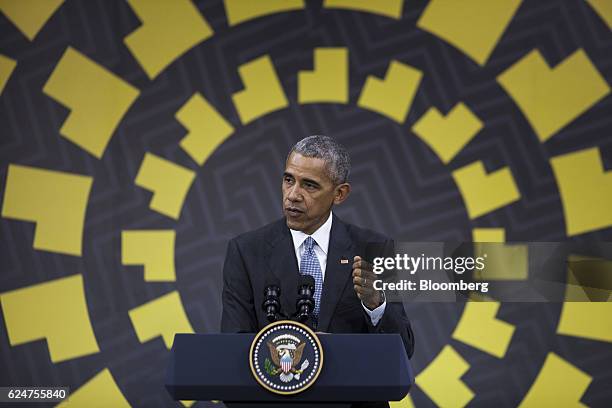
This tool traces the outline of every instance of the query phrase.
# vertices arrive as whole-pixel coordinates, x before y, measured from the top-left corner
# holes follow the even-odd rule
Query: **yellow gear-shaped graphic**
[[[224,116],[212,97],[200,91],[190,91],[190,97],[177,109],[173,119],[186,131],[177,146],[194,164],[189,167],[146,149],[140,160],[132,186],[149,194],[148,209],[164,218],[156,229],[122,228],[119,232],[121,265],[142,267],[145,286],[165,285],[163,294],[152,288],[147,301],[129,308],[128,318],[138,342],[144,344],[159,338],[169,350],[175,333],[195,333],[190,317],[195,312],[183,303],[178,269],[180,230],[185,204],[198,177],[197,169],[206,166],[221,146],[246,128],[285,111],[299,111],[308,105],[331,104],[377,115],[426,146],[452,178],[463,202],[474,242],[506,242],[506,225],[480,221],[486,216],[511,204],[521,205],[522,191],[509,164],[492,170],[485,157],[467,162],[456,159],[491,126],[474,112],[465,100],[454,100],[447,111],[429,104],[421,116],[409,121],[418,92],[434,74],[395,58],[386,59],[384,76],[374,68],[356,94],[351,87],[352,65],[365,57],[353,54],[350,45],[329,45],[324,41],[308,48],[311,69],[294,71],[295,98],[279,74],[282,56],[265,51],[230,69],[236,72],[243,88],[228,95],[239,121]],[[492,76],[529,125],[549,161],[558,190],[567,238],[612,227],[612,177],[608,172],[599,146],[549,156],[546,146],[564,129],[610,95],[610,86],[585,48],[578,48],[560,62],[551,66],[538,48],[512,59],[512,63]],[[284,14],[307,13],[310,5],[301,0],[223,1],[227,24],[225,31],[217,32],[192,0],[163,1],[127,0],[140,25],[123,38],[124,45],[152,85],[169,67],[174,66],[193,48],[216,41],[236,29],[254,29],[258,22]],[[2,219],[35,222],[32,248],[66,257],[86,257],[86,226],[93,207],[110,206],[109,202],[93,203],[90,197],[102,165],[89,172],[72,172],[10,162],[7,167],[2,206]],[[11,348],[43,339],[54,364],[105,352],[93,327],[90,296],[100,296],[87,289],[87,269],[68,275],[46,276],[0,294],[3,319]],[[70,111],[58,130],[64,140],[106,164],[105,152],[132,108],[153,91],[117,75],[75,47],[67,46],[41,89],[44,95]],[[462,309],[446,342],[419,371],[416,388],[437,406],[464,406],[474,401],[477,393],[461,377],[477,364],[461,354],[468,346],[500,365],[512,345],[518,327],[500,316],[503,303],[475,299]],[[474,0],[462,2],[431,0],[417,17],[415,28],[460,52],[474,70],[484,70],[523,3],[519,0],[497,2]],[[558,349],[549,351],[520,402],[521,406],[578,405],[594,377],[560,355]],[[555,325],[556,335],[612,343],[612,303],[565,302]],[[101,359],[94,375],[72,392],[68,405],[130,406],[130,401],[108,366]],[[20,2],[0,0],[0,12],[32,42],[63,5],[64,1]],[[357,14],[377,16],[376,23],[400,22],[414,18],[409,1],[323,0],[321,9],[349,16]],[[21,62],[0,54],[0,93],[5,90],[19,70]],[[591,0],[589,6],[609,29],[612,24],[612,8],[604,2]],[[520,246],[507,244],[506,260],[519,263],[527,255]],[[525,278],[528,272],[505,274],[502,267],[489,280]],[[397,408],[415,405],[409,395],[403,401],[390,403]],[[215,59],[215,49],[205,49]]]

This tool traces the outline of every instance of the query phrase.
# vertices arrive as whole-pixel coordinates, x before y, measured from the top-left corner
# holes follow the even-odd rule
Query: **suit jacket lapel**
[[[327,331],[337,304],[348,281],[352,274],[352,265],[353,261],[351,255],[352,242],[345,225],[339,218],[334,215],[330,237],[325,275],[318,326],[317,331]],[[348,263],[344,264],[340,263],[340,259],[347,259]]]
[[[295,301],[297,297],[297,288],[299,280],[299,270],[292,238],[289,230],[286,225],[286,221],[283,219],[279,221],[279,227],[270,239],[270,250],[268,258],[269,271],[277,278],[281,286],[281,300],[282,312],[289,316],[295,313]]]

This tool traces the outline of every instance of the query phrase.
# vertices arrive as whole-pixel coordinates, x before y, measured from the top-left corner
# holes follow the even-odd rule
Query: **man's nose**
[[[291,201],[301,201],[302,197],[302,195],[299,186],[296,184],[290,188],[287,194],[287,199]]]

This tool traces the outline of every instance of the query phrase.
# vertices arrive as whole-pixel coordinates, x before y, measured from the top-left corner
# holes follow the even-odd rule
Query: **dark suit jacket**
[[[281,285],[281,305],[283,313],[290,315],[294,314],[299,280],[299,271],[291,234],[284,218],[254,231],[240,235],[229,242],[224,267],[224,283],[222,297],[223,309],[221,327],[222,332],[257,332],[268,324],[262,305],[265,286],[270,274],[276,277]],[[414,339],[409,322],[401,304],[387,303],[383,316],[376,326],[372,325],[369,317],[355,293],[352,281],[353,256],[365,256],[366,244],[378,243],[382,245],[391,243],[382,235],[347,224],[334,215],[330,238],[317,331],[336,333],[397,333],[401,335],[408,357],[413,355]],[[340,259],[347,259],[349,263],[341,264]]]

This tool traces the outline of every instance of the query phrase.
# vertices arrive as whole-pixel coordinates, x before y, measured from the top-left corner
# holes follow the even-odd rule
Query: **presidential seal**
[[[310,387],[315,382],[321,371],[323,363],[323,351],[317,335],[308,327],[300,323],[291,321],[278,321],[267,326],[256,335],[251,346],[249,355],[251,371],[258,383],[271,392],[284,395],[296,394]]]

